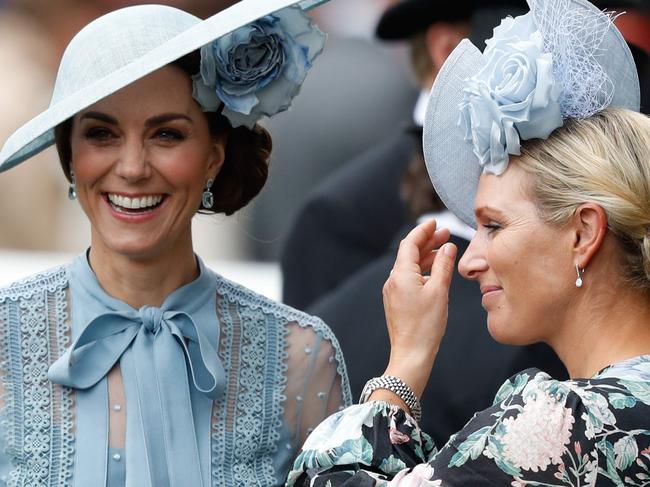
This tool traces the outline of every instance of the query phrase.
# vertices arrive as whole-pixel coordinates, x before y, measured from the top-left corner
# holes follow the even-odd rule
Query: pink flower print
[[[389,431],[389,435],[391,444],[396,445],[407,443],[409,442],[410,438],[409,436],[401,432],[397,428],[391,427]]]
[[[562,454],[566,451],[566,446],[570,441],[572,426],[574,422],[571,409],[566,408],[553,397],[543,392],[529,399],[524,406],[523,410],[517,417],[504,419],[505,433],[501,440],[504,447],[503,454],[506,460],[516,467],[536,472],[540,470],[545,471],[549,464],[562,464]]]
[[[434,468],[426,463],[417,465],[411,472],[404,470],[396,475],[390,483],[391,486],[408,487],[443,487],[442,480],[433,480],[434,472]]]

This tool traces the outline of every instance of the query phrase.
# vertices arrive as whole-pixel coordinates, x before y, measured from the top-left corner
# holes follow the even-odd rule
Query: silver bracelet
[[[365,403],[373,392],[378,389],[385,389],[391,391],[396,395],[407,405],[410,410],[412,415],[416,421],[420,421],[421,417],[421,405],[416,395],[408,385],[398,377],[386,375],[370,379],[365,385],[361,394],[359,404]]]

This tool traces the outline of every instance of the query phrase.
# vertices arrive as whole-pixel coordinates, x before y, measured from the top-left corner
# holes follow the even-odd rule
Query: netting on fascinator
[[[474,201],[481,174],[488,173],[499,175],[505,171],[511,155],[520,155],[523,141],[534,139],[545,139],[568,119],[585,119],[608,107],[619,107],[639,112],[640,88],[634,59],[624,39],[613,23],[615,15],[600,10],[586,0],[528,0],[531,11],[524,15],[504,18],[482,51],[468,40],[464,40],[456,47],[440,70],[433,84],[424,123],[423,146],[428,172],[437,193],[452,212],[475,229]]]
[[[612,55],[611,32],[615,31],[613,14],[599,10],[587,2],[579,0],[529,0],[530,12],[522,16],[505,18],[486,42],[486,48],[482,54],[483,66],[474,76],[464,80],[463,98],[459,105],[460,113],[458,124],[465,132],[464,140],[472,144],[473,151],[484,171],[498,175],[504,172],[507,167],[510,155],[520,155],[521,141],[536,138],[545,139],[568,118],[584,119],[611,105],[617,89],[610,76],[618,74],[607,70],[608,56]]]
[[[550,1],[528,0],[535,23],[543,37],[544,51],[552,53],[553,59],[553,75],[562,88],[559,100],[561,114],[564,119],[571,118],[584,119],[602,110],[611,104],[614,94],[614,85],[597,58],[607,54],[602,47],[606,35],[611,28],[615,17],[613,13],[599,11],[595,9],[587,9],[569,0],[560,0]]]

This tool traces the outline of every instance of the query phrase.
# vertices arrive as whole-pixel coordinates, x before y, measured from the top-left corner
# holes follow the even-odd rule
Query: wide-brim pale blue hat
[[[546,138],[568,118],[586,118],[607,107],[622,107],[639,112],[640,88],[634,60],[627,44],[613,23],[614,14],[600,10],[585,0],[527,0],[531,11],[524,16],[504,19],[483,52],[465,38],[447,59],[437,76],[430,94],[423,131],[423,148],[428,172],[437,193],[449,209],[464,222],[476,229],[474,202],[480,177],[483,171],[499,175],[506,169],[509,155],[519,155],[520,141],[536,138]]]
[[[77,113],[126,86],[176,60],[259,19],[292,6],[306,11],[329,0],[242,0],[232,6],[204,20],[176,8],[160,5],[142,5],[129,7],[114,11],[101,17],[84,27],[69,44],[61,60],[49,108],[38,115],[14,132],[5,143],[0,153],[0,172],[6,171],[52,145],[55,141],[54,128]]]

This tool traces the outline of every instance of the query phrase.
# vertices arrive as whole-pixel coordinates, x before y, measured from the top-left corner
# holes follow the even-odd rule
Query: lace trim
[[[333,344],[335,351],[335,357],[337,361],[337,372],[341,378],[341,384],[343,399],[346,405],[352,404],[352,400],[345,362],[337,339],[331,330],[321,319],[272,300],[254,292],[223,277],[218,275],[217,292],[223,297],[253,310],[260,310],[264,313],[274,315],[277,319],[289,322],[295,322],[302,327],[312,327],[321,338],[328,340]]]
[[[351,399],[343,358],[334,335],[321,320],[273,301],[219,276],[217,290],[219,297],[217,306],[221,329],[220,351],[229,381],[224,399],[214,405],[212,421],[212,483],[214,487],[224,485],[275,485],[283,480],[287,472],[276,472],[274,463],[278,448],[296,448],[291,445],[279,445],[283,428],[287,371],[289,323],[296,323],[302,327],[310,327],[323,339],[332,340],[338,362],[337,372],[341,376],[343,400],[350,405]]]
[[[59,267],[18,282],[0,291],[1,343],[3,384],[4,388],[2,419],[6,434],[5,438],[7,455],[11,456],[15,467],[11,474],[7,484],[35,487],[68,486],[71,481],[74,455],[73,418],[73,392],[50,383],[47,377],[48,366],[67,345],[69,333],[66,293],[67,279],[65,268]]]
[[[0,305],[8,300],[13,301],[17,301],[20,299],[29,299],[33,297],[35,293],[44,292],[54,293],[58,290],[62,289],[67,286],[67,272],[65,266],[58,266],[53,268],[15,282],[7,287],[0,289]]]
[[[280,327],[260,311],[237,307],[227,300],[219,300],[219,314],[221,322],[222,352],[229,381],[225,398],[213,408],[213,431],[212,438],[213,464],[212,485],[258,485],[262,486],[275,485],[277,481],[274,466],[274,456],[280,436],[279,431],[282,425],[282,412],[277,384],[281,382],[280,361],[283,338]],[[274,419],[270,425],[266,418]],[[268,386],[269,381],[273,382],[272,386]]]

